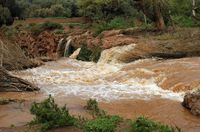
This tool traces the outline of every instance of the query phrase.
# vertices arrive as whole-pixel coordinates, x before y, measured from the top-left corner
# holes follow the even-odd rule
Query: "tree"
[[[83,16],[91,18],[93,20],[109,20],[117,16],[131,17],[132,16],[135,14],[135,10],[134,5],[132,0],[78,0],[78,4],[80,11]]]
[[[5,24],[7,25],[11,25],[12,24],[14,20],[13,17],[12,17],[10,12],[8,8],[6,7],[2,7],[4,6],[0,5],[0,13],[1,11],[0,16],[0,27]]]
[[[169,8],[168,8],[169,6],[168,2],[165,0],[134,0],[135,2],[136,7],[137,9],[142,11],[144,14],[146,16],[151,20],[154,22],[155,22],[155,24],[158,30],[162,30],[166,27],[166,23],[169,21],[170,17],[169,12]],[[165,20],[164,18],[165,16]]]

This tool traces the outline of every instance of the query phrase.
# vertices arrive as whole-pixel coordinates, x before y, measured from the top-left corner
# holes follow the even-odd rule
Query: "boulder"
[[[0,92],[14,92],[29,91],[37,91],[40,89],[38,88],[32,84],[27,81],[24,80],[17,77],[15,77],[9,74],[4,68],[0,67]]]
[[[195,91],[197,92],[188,93],[185,95],[184,100],[182,104],[185,108],[189,109],[193,115],[200,116],[200,91]]]

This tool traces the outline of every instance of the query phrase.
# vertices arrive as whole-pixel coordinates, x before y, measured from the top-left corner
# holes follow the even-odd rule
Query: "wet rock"
[[[131,57],[135,55],[132,54],[135,54],[131,51],[133,51],[136,45],[135,44],[132,44],[123,46],[118,46],[108,49],[104,50],[101,54],[101,55],[100,59],[98,63],[113,63],[126,62],[131,61],[129,60],[133,58]]]
[[[69,58],[72,59],[77,59],[78,56],[81,50],[81,48],[79,48],[75,51],[74,52]]]
[[[200,91],[198,91],[191,93],[187,93],[184,98],[184,100],[182,104],[185,108],[189,109],[193,115],[200,116]]]
[[[38,88],[32,84],[27,81],[24,80],[13,76],[8,73],[4,68],[0,67],[0,92],[14,92],[29,91],[35,91],[40,89]]]

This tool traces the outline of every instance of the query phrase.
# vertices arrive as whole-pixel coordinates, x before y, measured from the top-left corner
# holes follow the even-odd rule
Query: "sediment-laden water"
[[[12,104],[4,106],[0,106],[0,127],[7,127],[11,124],[20,125],[24,124],[32,118],[28,112],[31,102],[41,100],[45,98],[50,94],[55,97],[57,104],[66,104],[72,113],[76,115],[80,114],[82,115],[86,115],[83,109],[83,107],[87,99],[94,98],[100,101],[100,107],[112,114],[118,114],[126,118],[133,118],[142,115],[147,116],[153,119],[172,125],[176,125],[188,132],[199,131],[200,129],[200,119],[192,115],[185,109],[181,106],[181,102],[186,91],[192,89],[189,86],[197,87],[199,83],[200,63],[200,58],[196,57],[197,58],[190,58],[171,60],[163,60],[149,59],[141,60],[130,63],[102,63],[103,61],[98,63],[88,62],[84,62],[66,58],[53,62],[49,62],[42,66],[37,68],[25,70],[24,71],[12,72],[12,74],[32,82],[42,89],[41,91],[36,93],[0,93],[0,96],[5,97],[24,99],[29,101],[21,105]]]

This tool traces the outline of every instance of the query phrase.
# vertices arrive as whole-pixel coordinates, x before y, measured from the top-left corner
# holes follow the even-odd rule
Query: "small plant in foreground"
[[[147,118],[143,117],[140,117],[138,118],[130,123],[131,127],[128,131],[129,132],[180,132],[182,131],[178,128],[174,128],[170,126],[161,124],[162,123],[155,122]]]
[[[117,123],[122,119],[118,116],[108,116],[106,117],[97,117],[96,119],[87,121],[84,126],[83,128],[83,132],[114,132],[115,129],[117,125]]]
[[[94,99],[89,99],[87,102],[86,109],[90,111],[92,112],[90,113],[94,116],[92,117],[105,117],[106,116],[106,112],[105,111],[100,109],[98,105],[98,102]]]
[[[68,111],[65,106],[61,108],[58,107],[57,104],[55,104],[54,100],[50,95],[49,98],[40,103],[33,103],[30,110],[31,114],[35,115],[35,119],[31,122],[30,121],[30,126],[34,125],[38,125],[41,126],[41,131],[44,131],[48,129],[60,127],[67,126],[73,126],[76,120],[74,117],[70,116]]]

